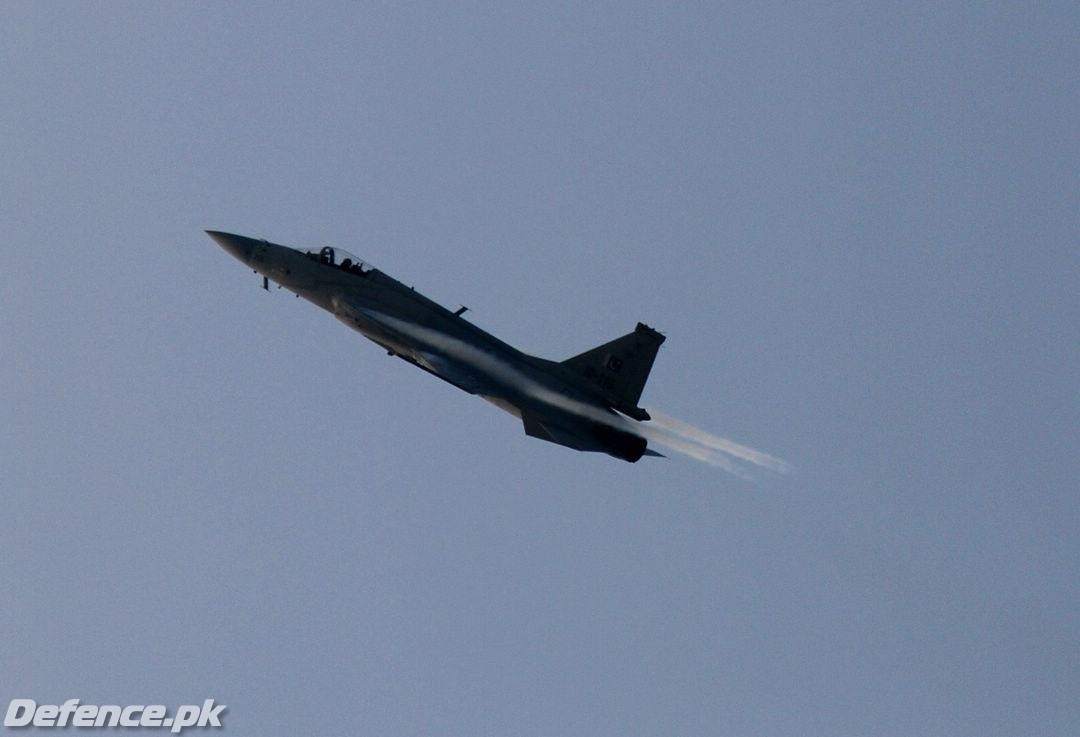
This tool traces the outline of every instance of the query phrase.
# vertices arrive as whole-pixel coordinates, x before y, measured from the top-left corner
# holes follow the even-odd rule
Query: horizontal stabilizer
[[[634,463],[644,455],[658,456],[659,454],[647,448],[647,440],[631,433],[601,423],[581,418],[572,428],[552,421],[525,410],[521,415],[526,435],[582,451],[602,452]]]
[[[523,412],[522,417],[525,433],[529,436],[579,450],[589,450],[590,448],[583,447],[584,444],[581,439],[568,432],[561,430],[556,426],[545,423],[537,416],[528,412]]]

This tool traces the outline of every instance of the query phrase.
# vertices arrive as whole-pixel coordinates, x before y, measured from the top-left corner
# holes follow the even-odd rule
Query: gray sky
[[[218,699],[230,734],[541,735],[1068,735],[1080,732],[1080,635],[1078,458],[1080,13],[1075,3],[721,4],[303,4],[282,12],[220,4],[6,4],[0,5],[0,214],[7,255],[0,273],[0,485],[5,512],[0,527],[0,701],[185,704]],[[527,439],[515,419],[401,363],[286,291],[261,292],[258,279],[206,238],[210,227],[298,246],[341,245],[452,308],[467,303],[475,323],[527,351],[561,360],[647,323],[667,334],[643,403],[786,460],[799,470],[790,477],[757,470],[753,484],[685,458],[624,463]]]

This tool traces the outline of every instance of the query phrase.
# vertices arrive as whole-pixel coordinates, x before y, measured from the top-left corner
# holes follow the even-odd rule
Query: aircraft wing
[[[442,355],[426,351],[419,351],[415,357],[415,361],[403,356],[407,360],[413,362],[421,368],[469,393],[485,395],[493,392],[492,387],[481,376],[464,364],[449,359]]]
[[[471,394],[484,394],[493,390],[482,375],[465,362],[454,359],[434,349],[424,347],[416,337],[416,331],[426,330],[418,326],[412,326],[407,322],[355,304],[346,299],[334,303],[334,314],[340,320],[388,350],[392,354]]]

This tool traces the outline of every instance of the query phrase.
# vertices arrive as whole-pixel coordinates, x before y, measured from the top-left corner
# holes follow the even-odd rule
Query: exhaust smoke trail
[[[724,453],[744,461],[784,474],[791,473],[793,469],[786,461],[710,433],[687,423],[649,408],[649,413],[656,426],[674,435],[706,448]]]
[[[651,444],[658,445],[686,456],[719,468],[746,480],[751,480],[751,476],[730,457],[717,449],[706,446],[672,432],[651,422],[641,422],[624,420],[623,428],[644,438]]]
[[[481,371],[543,403],[618,430],[626,431],[686,456],[712,465],[749,481],[752,477],[734,461],[741,461],[782,473],[788,473],[791,469],[785,461],[718,436],[650,409],[651,422],[639,422],[617,414],[610,413],[548,389],[503,360],[451,336],[387,315],[368,310],[360,310],[370,318],[391,328],[470,367]]]

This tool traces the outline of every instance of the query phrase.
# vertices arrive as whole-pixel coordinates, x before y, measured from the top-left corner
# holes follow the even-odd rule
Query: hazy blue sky
[[[5,259],[0,272],[0,583],[0,701],[197,704],[209,696],[229,705],[225,731],[238,735],[1060,735],[1080,733],[1080,380],[1080,11],[1075,3],[594,3],[299,4],[283,11],[237,4],[4,2],[0,7],[0,209]],[[515,345],[548,358],[565,358],[647,323],[667,334],[643,403],[789,461],[799,472],[788,477],[757,470],[754,484],[682,457],[629,464],[528,439],[515,419],[396,360],[287,291],[271,292],[201,232],[217,228],[297,246],[335,244],[357,253]]]

